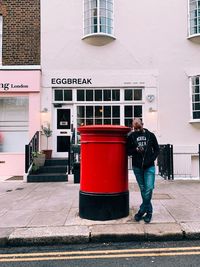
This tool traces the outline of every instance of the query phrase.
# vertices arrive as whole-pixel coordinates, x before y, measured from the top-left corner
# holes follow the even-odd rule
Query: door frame
[[[57,152],[57,136],[60,136],[59,132],[60,131],[66,132],[66,134],[63,133],[61,136],[70,136],[70,140],[71,139],[72,133],[73,117],[74,119],[73,112],[73,105],[71,104],[62,104],[62,106],[60,107],[54,107],[53,116],[53,150],[53,157],[65,158],[68,157],[68,153],[66,152]],[[58,130],[57,127],[57,110],[60,109],[70,109],[70,113],[71,119],[70,117],[71,124],[69,129],[63,129]]]

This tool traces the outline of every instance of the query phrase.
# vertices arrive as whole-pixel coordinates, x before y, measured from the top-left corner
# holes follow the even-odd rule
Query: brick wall
[[[0,12],[3,16],[3,47],[2,65],[40,65],[40,0],[0,0]]]

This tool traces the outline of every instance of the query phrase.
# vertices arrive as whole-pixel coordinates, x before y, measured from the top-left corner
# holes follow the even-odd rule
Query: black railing
[[[174,179],[174,175],[173,160],[173,145],[167,144],[165,145],[159,145],[160,149],[159,155],[158,158],[158,167],[159,175],[160,175],[164,178],[169,180]]]
[[[69,166],[70,173],[73,173],[74,165],[78,163],[80,163],[80,144],[71,144],[70,148],[70,152],[69,156],[70,154],[69,160],[70,158],[69,163],[70,161]]]
[[[68,169],[69,167],[69,173],[73,173],[75,165],[80,164],[80,136],[79,132],[77,132],[76,133],[75,128],[72,133],[71,141],[70,144],[70,148],[68,160],[69,164]]]
[[[37,131],[31,140],[28,145],[25,145],[25,173],[27,173],[33,161],[32,153],[34,152],[38,152],[39,150],[39,131]]]

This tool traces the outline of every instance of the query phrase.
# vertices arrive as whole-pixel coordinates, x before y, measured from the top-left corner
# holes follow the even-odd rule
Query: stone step
[[[66,173],[68,169],[68,167],[63,165],[47,166],[49,165],[41,167],[40,168],[38,171],[39,175],[41,173],[61,173],[66,174]]]
[[[60,165],[68,166],[68,159],[66,158],[53,158],[51,159],[46,159],[45,162],[45,166],[55,166],[57,165],[62,166]]]
[[[68,181],[68,175],[67,175],[63,173],[43,173],[39,174],[32,174],[28,175],[27,180],[27,182],[64,182]]]

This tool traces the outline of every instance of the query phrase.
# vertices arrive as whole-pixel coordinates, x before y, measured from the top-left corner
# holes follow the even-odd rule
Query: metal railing
[[[159,175],[160,175],[164,178],[169,180],[174,179],[174,174],[173,157],[173,145],[169,144],[164,144],[166,145],[159,145],[160,151],[159,153],[157,163],[158,161],[158,169]]]
[[[38,130],[32,138],[28,145],[25,145],[25,173],[28,173],[28,171],[33,161],[32,153],[34,152],[38,152],[39,150],[39,132]]]
[[[71,153],[70,160],[71,160],[70,164],[70,168],[73,173],[74,166],[76,163],[80,163],[80,144],[72,144],[71,147]]]

